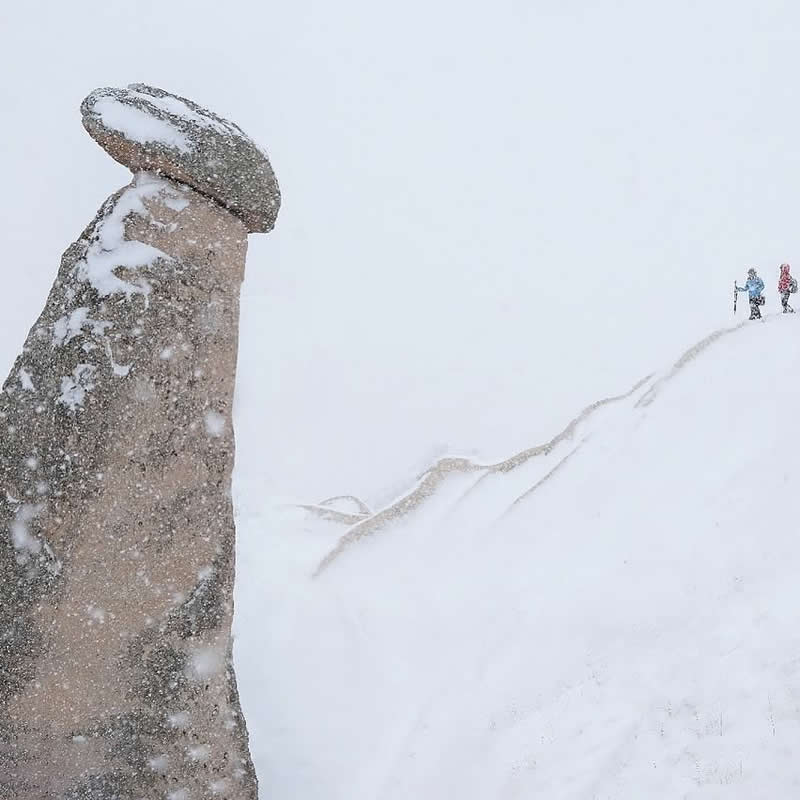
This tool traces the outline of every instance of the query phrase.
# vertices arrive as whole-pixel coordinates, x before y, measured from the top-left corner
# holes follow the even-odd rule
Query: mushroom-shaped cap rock
[[[265,232],[272,229],[280,206],[280,190],[266,154],[236,125],[186,99],[144,84],[132,84],[126,88],[103,88],[93,91],[81,104],[82,122],[89,134],[116,160],[134,171],[155,171],[185,184],[214,199],[242,220],[250,232]]]

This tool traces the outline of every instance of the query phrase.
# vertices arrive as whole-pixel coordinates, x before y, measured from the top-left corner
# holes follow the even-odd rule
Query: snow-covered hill
[[[245,464],[237,490],[239,541],[236,659],[263,795],[274,800],[366,800],[412,798],[716,798],[795,797],[800,791],[800,628],[800,549],[795,502],[800,463],[800,339],[797,319],[772,316],[762,324],[746,323],[712,334],[662,373],[650,376],[625,395],[594,403],[548,442],[491,465],[454,457],[440,461],[390,507],[374,512],[351,498],[300,507],[276,503],[271,511],[247,490]]]

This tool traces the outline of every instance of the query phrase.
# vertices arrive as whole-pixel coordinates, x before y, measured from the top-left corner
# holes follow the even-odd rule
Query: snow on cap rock
[[[280,206],[280,190],[266,154],[236,125],[184,98],[144,84],[132,84],[125,88],[100,88],[92,92],[81,104],[83,125],[92,138],[117,161],[134,171],[155,171],[193,188],[218,202],[242,220],[250,232],[267,232],[272,229]]]

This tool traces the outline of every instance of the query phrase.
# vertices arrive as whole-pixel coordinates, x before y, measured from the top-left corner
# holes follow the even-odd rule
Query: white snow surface
[[[397,500],[407,509],[396,518],[381,512],[351,528],[281,501],[270,505],[246,489],[249,467],[239,463],[236,491],[239,539],[235,654],[238,678],[263,795],[275,799],[495,798],[602,799],[795,797],[800,781],[796,759],[800,744],[800,634],[796,619],[800,550],[792,505],[798,474],[800,331],[795,317],[774,317],[717,332],[624,398],[591,407],[546,446],[489,467],[470,461],[441,461]],[[442,476],[427,498],[418,488]],[[349,530],[364,533],[338,546]]]

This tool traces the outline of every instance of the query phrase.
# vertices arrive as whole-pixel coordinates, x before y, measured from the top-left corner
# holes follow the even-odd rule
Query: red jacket
[[[790,290],[791,280],[789,265],[785,264],[781,266],[781,273],[778,285],[778,291],[782,293]]]

